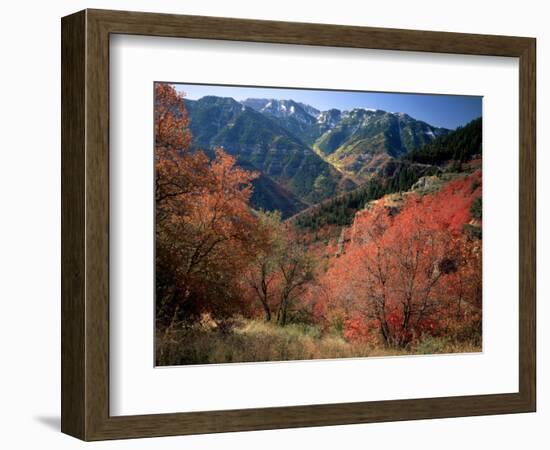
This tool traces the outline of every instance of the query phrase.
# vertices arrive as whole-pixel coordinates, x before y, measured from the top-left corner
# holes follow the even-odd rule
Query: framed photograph
[[[527,412],[536,411],[535,209],[535,39],[527,38],[97,10],[87,10],[62,18],[62,431],[85,440],[113,439]]]

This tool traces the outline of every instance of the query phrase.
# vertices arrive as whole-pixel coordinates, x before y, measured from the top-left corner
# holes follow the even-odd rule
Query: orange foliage
[[[187,320],[207,311],[213,316],[226,316],[246,307],[237,290],[237,282],[250,257],[254,255],[258,244],[256,229],[257,222],[248,205],[252,190],[251,181],[258,175],[236,167],[235,159],[219,149],[214,160],[210,161],[202,151],[193,152],[189,150],[191,135],[188,129],[189,122],[182,98],[169,84],[156,84],[155,89],[156,246],[156,273],[157,319],[165,326],[177,320]]]

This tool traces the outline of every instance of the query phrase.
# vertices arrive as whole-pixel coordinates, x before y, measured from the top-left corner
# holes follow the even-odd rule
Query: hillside
[[[254,99],[250,98],[241,102],[242,104],[255,110],[270,118],[295,136],[303,142],[308,145],[312,144],[310,136],[317,123],[317,117],[321,112],[308,105],[290,100],[260,99]]]
[[[333,225],[342,226],[351,224],[356,212],[362,209],[369,202],[387,194],[409,190],[416,181],[425,176],[435,175],[441,172],[437,167],[417,164],[410,164],[399,161],[394,161],[386,164],[383,173],[375,175],[371,179],[361,186],[348,193],[343,194],[302,211],[293,217],[290,221],[300,228],[310,229],[316,231],[327,225]]]
[[[184,100],[189,114],[194,147],[211,151],[216,147],[222,147],[236,158],[241,166],[261,172],[261,177],[254,182],[255,190],[252,201],[256,207],[268,210],[279,209],[286,218],[311,206],[354,190],[362,184],[379,175],[403,177],[401,169],[396,172],[393,162],[411,151],[447,135],[449,130],[435,127],[404,114],[358,108],[348,111],[333,109],[323,111],[293,100],[282,100],[251,98],[238,102],[232,98],[207,96],[197,100]],[[413,179],[416,173],[423,174],[425,170],[407,169],[405,177]]]
[[[343,114],[335,126],[327,131],[317,139],[313,146],[335,166],[343,171],[364,180],[386,163],[389,159],[398,157],[441,136],[446,135],[449,130],[433,127],[424,122],[416,120],[406,114],[400,113],[391,113],[379,110],[355,109]]]
[[[256,209],[262,209],[272,211],[276,210],[280,211],[283,219],[285,219],[307,208],[309,206],[302,201],[297,196],[274,181],[267,175],[260,173],[259,177],[253,180],[252,184],[254,189],[251,198],[251,204]],[[238,161],[239,166],[248,170],[254,171],[255,169],[252,165],[244,161]]]
[[[448,129],[434,127],[422,121],[417,120],[404,113],[392,113],[380,110],[357,108],[350,111],[342,111],[335,109],[320,111],[307,105],[291,100],[259,99],[246,99],[240,103],[270,118],[313,149],[320,156],[343,173],[355,179],[365,181],[391,158],[397,157],[449,133]]]
[[[185,100],[190,119],[190,127],[196,147],[208,149],[221,146],[240,161],[260,171],[297,197],[305,204],[314,204],[332,196],[353,185],[343,181],[344,176],[337,170],[318,156],[315,152],[278,123],[253,109],[245,106],[230,98],[204,97],[197,101]],[[271,205],[265,203],[264,207],[269,209]]]
[[[369,202],[391,193],[407,191],[423,177],[434,175],[442,176],[459,172],[469,172],[476,169],[476,165],[461,164],[461,161],[467,162],[475,156],[481,156],[482,124],[481,117],[454,131],[400,157],[386,162],[369,181],[350,192],[338,196],[304,210],[291,219],[294,224],[301,228],[316,231],[327,225],[333,225],[342,226],[351,224],[356,212],[362,209]]]
[[[437,165],[443,164],[450,160],[461,162],[465,162],[482,153],[482,119],[479,118],[472,121],[463,127],[459,127],[453,132],[447,135],[439,137],[431,142],[408,153],[404,158],[405,160],[418,163]]]

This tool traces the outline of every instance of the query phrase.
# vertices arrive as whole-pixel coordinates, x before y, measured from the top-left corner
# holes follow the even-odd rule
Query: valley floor
[[[156,364],[162,366],[222,363],[276,361],[303,360],[411,355],[425,354],[466,353],[481,352],[481,346],[473,342],[454,342],[447,338],[439,338],[427,337],[408,349],[397,349],[374,346],[370,344],[349,342],[336,334],[323,334],[319,327],[302,324],[291,324],[284,327],[258,320],[250,320],[242,319],[230,330],[213,329],[203,324],[181,329],[158,333],[156,341]]]

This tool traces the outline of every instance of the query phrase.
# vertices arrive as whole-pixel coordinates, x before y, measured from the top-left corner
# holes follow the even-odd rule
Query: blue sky
[[[223,97],[231,97],[238,101],[248,98],[259,98],[290,99],[308,104],[320,110],[335,108],[342,110],[347,110],[359,107],[380,109],[391,112],[404,112],[417,119],[422,120],[432,125],[452,129],[465,124],[482,115],[482,97],[472,96],[392,93],[370,92],[334,91],[302,89],[268,88],[188,84],[173,84],[179,92],[185,92],[187,98],[195,100],[207,95],[211,95]]]

